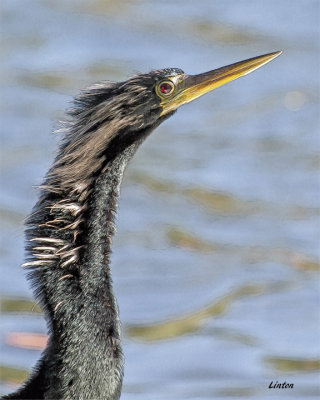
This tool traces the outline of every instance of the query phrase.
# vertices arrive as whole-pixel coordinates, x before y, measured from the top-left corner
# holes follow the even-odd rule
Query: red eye
[[[174,89],[174,85],[170,82],[161,82],[159,86],[159,92],[164,95],[170,94],[173,90]]]

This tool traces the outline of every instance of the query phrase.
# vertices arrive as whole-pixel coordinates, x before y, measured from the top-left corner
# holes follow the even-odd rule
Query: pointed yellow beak
[[[160,104],[163,108],[161,115],[163,115],[175,110],[182,105],[192,101],[195,99],[212,90],[242,76],[246,75],[274,59],[282,53],[281,51],[271,53],[252,58],[204,73],[197,75],[188,75],[186,74],[175,76],[170,79],[174,85],[175,89],[170,96],[165,97],[163,96]]]

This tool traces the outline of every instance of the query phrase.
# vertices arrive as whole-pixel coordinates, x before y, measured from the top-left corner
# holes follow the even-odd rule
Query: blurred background
[[[1,224],[1,310],[1,393],[11,391],[23,381],[41,353],[47,327],[20,266],[24,256],[23,222],[38,196],[34,186],[40,183],[55,154],[59,136],[49,134],[81,88],[100,80],[124,80],[135,72],[166,67],[180,67],[187,73],[196,74],[251,57],[278,50],[284,51],[280,57],[251,74],[217,90],[182,108],[151,135],[138,152],[126,172],[122,188],[112,263],[114,285],[120,308],[126,362],[122,400],[145,400],[251,398],[314,399],[319,397],[320,341],[319,286],[319,105],[319,1],[251,0],[240,1],[144,0],[1,0],[2,69],[1,106],[1,187],[0,202]],[[271,381],[294,383],[294,390],[267,389]],[[35,334],[28,342],[20,340],[26,332]]]

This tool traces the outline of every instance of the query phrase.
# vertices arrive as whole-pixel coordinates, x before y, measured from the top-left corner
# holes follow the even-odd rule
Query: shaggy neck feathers
[[[94,86],[75,100],[75,108],[70,113],[72,119],[64,127],[65,135],[58,154],[40,189],[40,198],[27,221],[27,259],[23,266],[29,270],[29,275],[37,298],[46,315],[50,332],[49,343],[35,371],[25,386],[11,398],[55,398],[68,399],[81,398],[118,399],[120,395],[123,370],[123,360],[120,338],[120,324],[116,300],[113,294],[109,262],[112,237],[115,231],[114,220],[121,181],[125,167],[137,148],[151,130],[160,123],[158,106],[149,107],[148,114],[152,124],[145,125],[143,114],[127,112],[136,104],[128,102],[129,96],[120,84],[108,84]],[[137,106],[142,102],[141,89],[136,98]],[[131,83],[132,89],[138,91],[138,87]]]

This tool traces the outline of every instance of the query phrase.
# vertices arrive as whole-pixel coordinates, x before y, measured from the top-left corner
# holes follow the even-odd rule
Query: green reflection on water
[[[27,370],[9,367],[0,365],[0,380],[8,384],[8,383],[19,384],[23,382],[28,378],[29,374]]]
[[[301,270],[310,271],[320,271],[320,263],[316,260],[303,254],[290,250],[278,248],[273,248],[258,246],[238,246],[208,241],[202,239],[180,227],[173,227],[168,229],[167,236],[169,243],[172,245],[188,249],[189,250],[201,252],[232,252],[243,258],[246,262],[252,264],[269,261],[287,265]]]
[[[21,72],[18,77],[19,83],[24,85],[37,87],[53,89],[70,87],[70,80],[64,74],[54,73],[55,72],[47,73],[42,72],[32,73],[27,72],[23,73]]]
[[[256,394],[256,390],[254,388],[250,387],[228,387],[230,388],[226,388],[219,390],[219,395],[224,397],[237,398],[241,397],[246,398],[252,397],[252,396]]]
[[[237,289],[206,307],[204,307],[184,317],[178,317],[169,321],[145,325],[132,325],[127,328],[127,334],[134,338],[142,339],[146,341],[155,341],[175,338],[185,334],[197,331],[202,323],[207,319],[211,317],[216,317],[224,313],[237,299],[252,295],[259,295],[268,291],[271,287],[260,285],[246,285]]]
[[[215,252],[223,249],[225,246],[216,243],[212,243],[201,239],[192,234],[177,227],[173,227],[168,230],[167,235],[170,244],[191,250],[202,252]]]
[[[32,301],[24,299],[8,298],[1,298],[0,301],[0,311],[6,313],[15,312],[24,313],[22,312],[31,313],[42,313],[41,309],[40,308],[37,304]]]
[[[256,42],[261,39],[256,33],[254,34],[249,33],[248,30],[239,28],[222,22],[215,22],[199,18],[194,18],[185,23],[185,27],[186,31],[190,33],[194,37],[199,38],[207,43],[210,42],[222,44],[239,44],[252,43]]]
[[[276,204],[259,200],[252,200],[242,199],[230,193],[203,189],[205,188],[190,185],[188,188],[184,188],[168,180],[155,178],[143,172],[135,172],[129,171],[127,175],[129,180],[134,183],[144,186],[148,190],[160,193],[167,194],[181,195],[190,200],[210,214],[226,216],[242,216],[257,215],[272,216],[274,219],[277,215],[283,219],[293,220],[313,217],[318,214],[318,210],[311,208],[299,206],[293,204],[289,206],[284,210],[281,205]]]
[[[271,357],[265,357],[264,362],[270,365],[275,369],[281,371],[288,372],[292,372],[299,371],[304,372],[320,370],[320,359],[295,359],[291,358]]]

